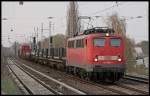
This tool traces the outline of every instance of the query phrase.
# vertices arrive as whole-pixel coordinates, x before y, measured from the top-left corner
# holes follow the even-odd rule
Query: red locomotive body
[[[96,33],[92,34],[84,35],[73,37],[74,38],[69,38],[67,42],[67,59],[66,61],[67,71],[71,71],[76,74],[81,74],[83,75],[83,70],[85,74],[87,77],[87,75],[93,78],[93,74],[94,76],[94,78],[101,78],[107,80],[115,81],[120,79],[123,75],[125,71],[125,67],[124,50],[124,41],[122,36],[116,35],[109,35],[108,33],[104,34],[99,33]],[[81,72],[82,70],[82,73]]]
[[[22,57],[29,56],[31,52],[31,47],[28,45],[21,45],[19,51],[19,55]]]

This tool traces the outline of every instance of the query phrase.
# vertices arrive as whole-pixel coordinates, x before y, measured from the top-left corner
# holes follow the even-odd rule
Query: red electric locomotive
[[[125,71],[125,67],[124,48],[124,41],[122,36],[116,35],[115,35],[113,30],[108,28],[98,27],[84,31],[82,35],[79,35],[72,38],[69,38],[67,41],[67,52],[66,67],[66,71],[73,74],[79,75],[80,77],[89,79],[106,81],[110,81],[112,82],[117,81],[122,77],[123,77]]]
[[[31,49],[30,45],[24,44],[26,45],[21,45],[19,51],[19,56],[22,57],[28,57],[30,54],[31,53]]]

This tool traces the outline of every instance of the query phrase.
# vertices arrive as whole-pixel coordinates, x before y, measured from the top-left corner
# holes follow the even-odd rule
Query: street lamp
[[[19,1],[19,5],[23,5],[23,1]]]
[[[2,18],[2,20],[9,20],[6,18]]]
[[[138,16],[135,18],[144,18],[142,16]]]
[[[48,19],[53,19],[55,17],[48,17]]]

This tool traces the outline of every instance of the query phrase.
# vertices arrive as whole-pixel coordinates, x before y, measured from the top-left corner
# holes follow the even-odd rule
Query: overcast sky
[[[6,18],[9,20],[2,20],[2,44],[5,46],[10,46],[12,42],[16,40],[21,43],[26,41],[26,42],[30,40],[29,36],[34,36],[34,27],[38,27],[40,30],[42,21],[44,24],[44,29],[48,29],[48,25],[49,21],[47,17],[52,16],[50,17],[55,17],[51,20],[53,25],[52,30],[52,35],[59,33],[65,34],[66,28],[66,15],[69,2],[63,2],[24,2],[23,6],[19,5],[19,2],[2,2],[2,18]],[[128,38],[129,37],[133,39],[137,42],[139,42],[143,40],[148,40],[148,2],[117,2],[118,4],[119,5],[111,8],[109,7],[116,5],[116,2],[78,2],[79,11],[79,15],[86,16],[104,16],[101,18],[95,19],[90,23],[96,26],[106,26],[106,16],[109,16],[116,12],[120,17],[123,16],[127,18],[132,17],[142,16],[144,18],[138,18],[130,19],[125,23],[127,23],[126,27],[127,27],[126,31],[127,31]],[[47,37],[49,33],[48,34],[49,30],[44,30],[44,36]],[[8,34],[10,38],[10,42],[8,42]],[[39,37],[41,32],[39,29]],[[85,27],[86,29],[86,25],[85,23]],[[88,20],[85,21],[88,22]],[[10,30],[13,29],[13,31]]]

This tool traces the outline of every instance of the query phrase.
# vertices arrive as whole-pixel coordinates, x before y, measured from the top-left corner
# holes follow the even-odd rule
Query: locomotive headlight
[[[95,58],[94,61],[97,62],[98,60],[99,59]]]
[[[109,33],[106,33],[106,36],[109,36]]]
[[[118,58],[118,61],[121,61],[121,58]]]

